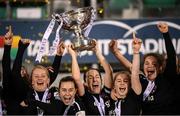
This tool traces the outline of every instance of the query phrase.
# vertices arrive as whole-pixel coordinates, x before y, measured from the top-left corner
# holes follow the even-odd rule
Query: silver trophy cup
[[[85,8],[81,8],[74,10],[68,11],[61,14],[53,14],[52,18],[56,19],[56,21],[60,23],[60,17],[63,21],[63,23],[62,28],[66,30],[71,31],[75,34],[75,36],[72,41],[73,45],[73,48],[78,51],[88,50],[94,47],[93,40],[89,39],[89,38],[84,36],[84,31],[87,27],[88,25],[92,23],[95,18],[95,10],[91,7],[83,7]]]

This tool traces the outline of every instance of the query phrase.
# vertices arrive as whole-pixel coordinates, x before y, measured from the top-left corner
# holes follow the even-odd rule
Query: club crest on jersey
[[[109,100],[105,102],[105,105],[108,107],[110,107],[110,100]]]

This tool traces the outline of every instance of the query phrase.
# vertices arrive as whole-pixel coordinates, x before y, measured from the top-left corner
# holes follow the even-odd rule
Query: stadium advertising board
[[[166,21],[168,24],[170,33],[175,49],[178,56],[180,55],[180,19],[139,19],[137,20],[99,20],[94,22],[92,29],[89,35],[90,38],[94,38],[98,40],[99,45],[100,49],[105,56],[109,62],[114,63],[118,62],[113,55],[109,51],[108,43],[113,39],[117,39],[119,42],[118,47],[121,53],[130,60],[132,59],[132,47],[131,43],[132,39],[132,32],[136,32],[138,38],[140,38],[144,41],[141,50],[141,54],[146,54],[144,53],[152,52],[165,53],[165,48],[162,36],[158,29],[157,30],[156,24],[160,21]],[[3,42],[2,37],[6,32],[9,25],[11,25],[13,30],[14,35],[13,38],[14,38],[12,47],[11,54],[12,59],[15,58],[16,52],[17,52],[18,42],[21,38],[27,38],[31,39],[31,44],[30,44],[24,57],[33,61],[35,60],[41,41],[43,35],[50,21],[40,20],[15,21],[9,21],[0,21],[0,59],[2,59],[3,49]],[[90,51],[84,51],[78,59],[80,63],[92,63],[97,62],[95,55]],[[61,37],[62,37],[66,44],[70,42],[74,35],[62,29],[60,32]],[[52,44],[53,39],[54,41],[56,29],[58,25],[56,25],[52,32],[50,36],[49,41],[46,46],[46,55],[49,51],[49,48]],[[71,59],[66,51],[63,58],[63,62],[71,63]],[[51,56],[47,57],[52,60]]]

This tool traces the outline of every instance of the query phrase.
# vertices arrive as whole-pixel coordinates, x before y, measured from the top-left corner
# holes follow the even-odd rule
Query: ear
[[[34,82],[30,83],[33,85],[31,86],[34,86]]]
[[[77,93],[78,89],[77,91],[77,87],[75,90],[75,93]]]
[[[88,78],[86,76],[85,80],[86,82],[85,83],[89,82],[88,81]]]
[[[35,84],[32,78],[31,82],[32,86]]]
[[[48,78],[47,83],[47,87],[49,87],[50,82],[50,78]]]
[[[101,88],[102,90],[104,86],[104,82],[101,78]]]
[[[160,73],[163,72],[163,66],[161,66],[160,65],[159,70]]]
[[[31,77],[31,84],[34,85],[33,77]]]

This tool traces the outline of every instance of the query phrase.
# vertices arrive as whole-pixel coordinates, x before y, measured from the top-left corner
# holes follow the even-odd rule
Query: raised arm
[[[5,97],[6,99],[7,95],[5,95],[11,91],[8,91],[10,85],[11,86],[12,83],[9,83],[12,78],[11,79],[12,75],[11,68],[10,66],[11,62],[10,56],[10,52],[13,39],[13,34],[11,28],[11,26],[10,26],[8,31],[5,35],[4,40],[4,51],[2,60],[2,64],[3,78],[3,84],[2,82],[3,86],[3,93],[4,91],[3,96],[4,97]]]
[[[165,43],[167,55],[166,65],[164,73],[165,73],[165,77],[169,78],[171,81],[172,77],[175,77],[175,74],[177,74],[176,69],[176,53],[174,47],[172,43],[171,38],[169,34],[169,29],[167,24],[163,22],[160,22],[157,26],[159,30],[162,34],[165,41]]]
[[[72,76],[74,79],[76,83],[78,88],[78,92],[79,96],[83,96],[85,93],[85,89],[82,81],[80,75],[81,77],[80,72],[80,71],[77,59],[77,53],[73,50],[71,45],[68,45],[68,51],[71,56],[72,60]]]
[[[18,48],[18,49],[15,60],[14,59],[13,69],[12,67],[13,79],[14,81],[19,82],[19,80],[22,80],[21,71],[23,56],[26,49],[30,43],[30,40],[28,39],[22,39],[19,41]],[[18,84],[14,82],[17,86]]]
[[[142,42],[140,39],[136,38],[134,32],[133,34],[133,39],[132,43],[133,49],[133,60],[132,65],[132,69],[131,73],[132,71],[131,78],[131,86],[134,91],[137,95],[140,95],[142,91],[142,88],[139,77],[140,65],[140,57],[139,52]]]
[[[95,46],[93,50],[95,53],[98,60],[103,68],[105,72],[104,79],[104,83],[105,87],[110,88],[112,88],[112,83],[113,73],[112,69],[110,65],[102,54],[99,49],[98,43],[95,39],[94,41],[93,39]]]
[[[28,90],[30,85],[29,85],[30,83],[28,79],[30,78],[28,77],[23,77],[23,75],[21,75],[21,70],[23,57],[24,53],[30,42],[30,40],[28,39],[21,39],[18,44],[18,52],[17,50],[16,58],[15,58],[12,70],[12,77],[13,77],[11,81],[12,81],[13,85],[14,85],[13,88],[16,93],[14,96],[14,99],[16,95],[17,99],[20,99],[20,97],[22,101],[26,96],[26,94]]]
[[[132,64],[131,62],[122,55],[117,47],[118,42],[116,41],[118,40],[111,40],[111,43],[110,41],[109,46],[110,50],[117,59],[125,68],[131,72]]]
[[[63,41],[61,41],[58,46],[56,55],[53,62],[52,67],[48,67],[48,68],[50,75],[50,84],[52,84],[55,80],[58,74],[61,62],[62,57],[65,49],[65,46]]]

